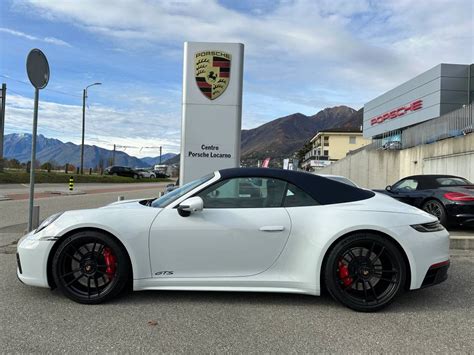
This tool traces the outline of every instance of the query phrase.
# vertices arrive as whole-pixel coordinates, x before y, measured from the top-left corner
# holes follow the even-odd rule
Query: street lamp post
[[[83,172],[83,168],[84,152],[85,127],[85,110],[87,94],[87,89],[92,86],[99,85],[103,84],[99,82],[95,83],[87,86],[83,91],[83,99],[82,120],[82,142],[81,147],[80,168],[80,173],[82,176]]]

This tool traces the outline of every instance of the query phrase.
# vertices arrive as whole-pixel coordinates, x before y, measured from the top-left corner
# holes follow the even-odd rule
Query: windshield
[[[172,191],[153,201],[151,205],[152,207],[161,208],[165,207],[176,200],[195,188],[196,187],[208,181],[214,177],[214,173],[213,173],[192,181]]]

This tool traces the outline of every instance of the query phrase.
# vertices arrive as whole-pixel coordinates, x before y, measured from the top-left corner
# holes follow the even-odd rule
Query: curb
[[[74,191],[66,190],[56,190],[52,191],[45,191],[45,193],[47,193],[55,195],[81,195],[86,194],[86,192],[79,190],[72,190]]]
[[[454,237],[450,236],[450,249],[473,250],[474,250],[474,236]]]

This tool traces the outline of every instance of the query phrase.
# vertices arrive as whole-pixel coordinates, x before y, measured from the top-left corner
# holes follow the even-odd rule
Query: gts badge
[[[173,275],[173,271],[159,271],[154,274],[157,276],[168,276]]]

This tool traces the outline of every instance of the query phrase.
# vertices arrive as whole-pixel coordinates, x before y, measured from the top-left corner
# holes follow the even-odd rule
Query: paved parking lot
[[[474,251],[452,250],[452,265],[448,281],[438,286],[405,294],[385,311],[375,314],[356,313],[337,304],[328,297],[316,297],[297,295],[251,293],[193,292],[140,292],[132,293],[105,305],[91,306],[79,305],[63,297],[59,292],[25,286],[17,280],[15,272],[15,243],[26,226],[27,201],[0,201],[0,292],[0,341],[2,352],[82,352],[86,351],[97,352],[243,352],[339,352],[346,353],[369,352],[474,352],[474,280],[471,273],[474,268]],[[42,218],[60,210],[96,207],[115,201],[120,194],[128,198],[142,198],[156,195],[162,187],[157,185],[156,189],[71,196],[62,196],[40,199]],[[461,230],[453,233],[470,233]]]
[[[54,213],[66,210],[90,208],[96,208],[117,201],[118,196],[123,196],[127,199],[139,198],[156,197],[162,191],[168,183],[157,183],[149,184],[136,183],[134,184],[83,184],[88,186],[77,187],[87,193],[83,195],[73,195],[69,196],[59,195],[35,200],[35,205],[40,206],[41,220]],[[5,201],[0,201],[0,234],[5,231],[12,232],[20,232],[24,231],[28,217],[28,200],[7,200]],[[45,187],[40,184],[35,190],[42,191],[52,190],[62,188],[57,184],[45,184]],[[0,194],[8,195],[6,185],[0,185]],[[25,186],[22,189],[18,188],[12,189],[17,193],[25,190]],[[101,188],[101,192],[96,191]]]
[[[409,353],[451,352],[474,353],[474,282],[472,275],[474,264],[474,251],[453,251],[449,281],[434,287],[405,294],[385,311],[373,314],[356,313],[337,304],[328,297],[278,294],[205,292],[137,292],[126,295],[110,303],[94,306],[80,305],[65,298],[58,292],[26,286],[17,281],[15,270],[15,258],[13,254],[0,254],[0,269],[2,273],[0,280],[0,342],[3,352],[184,352],[248,352],[252,353],[273,352],[298,352],[377,353],[384,352]]]

